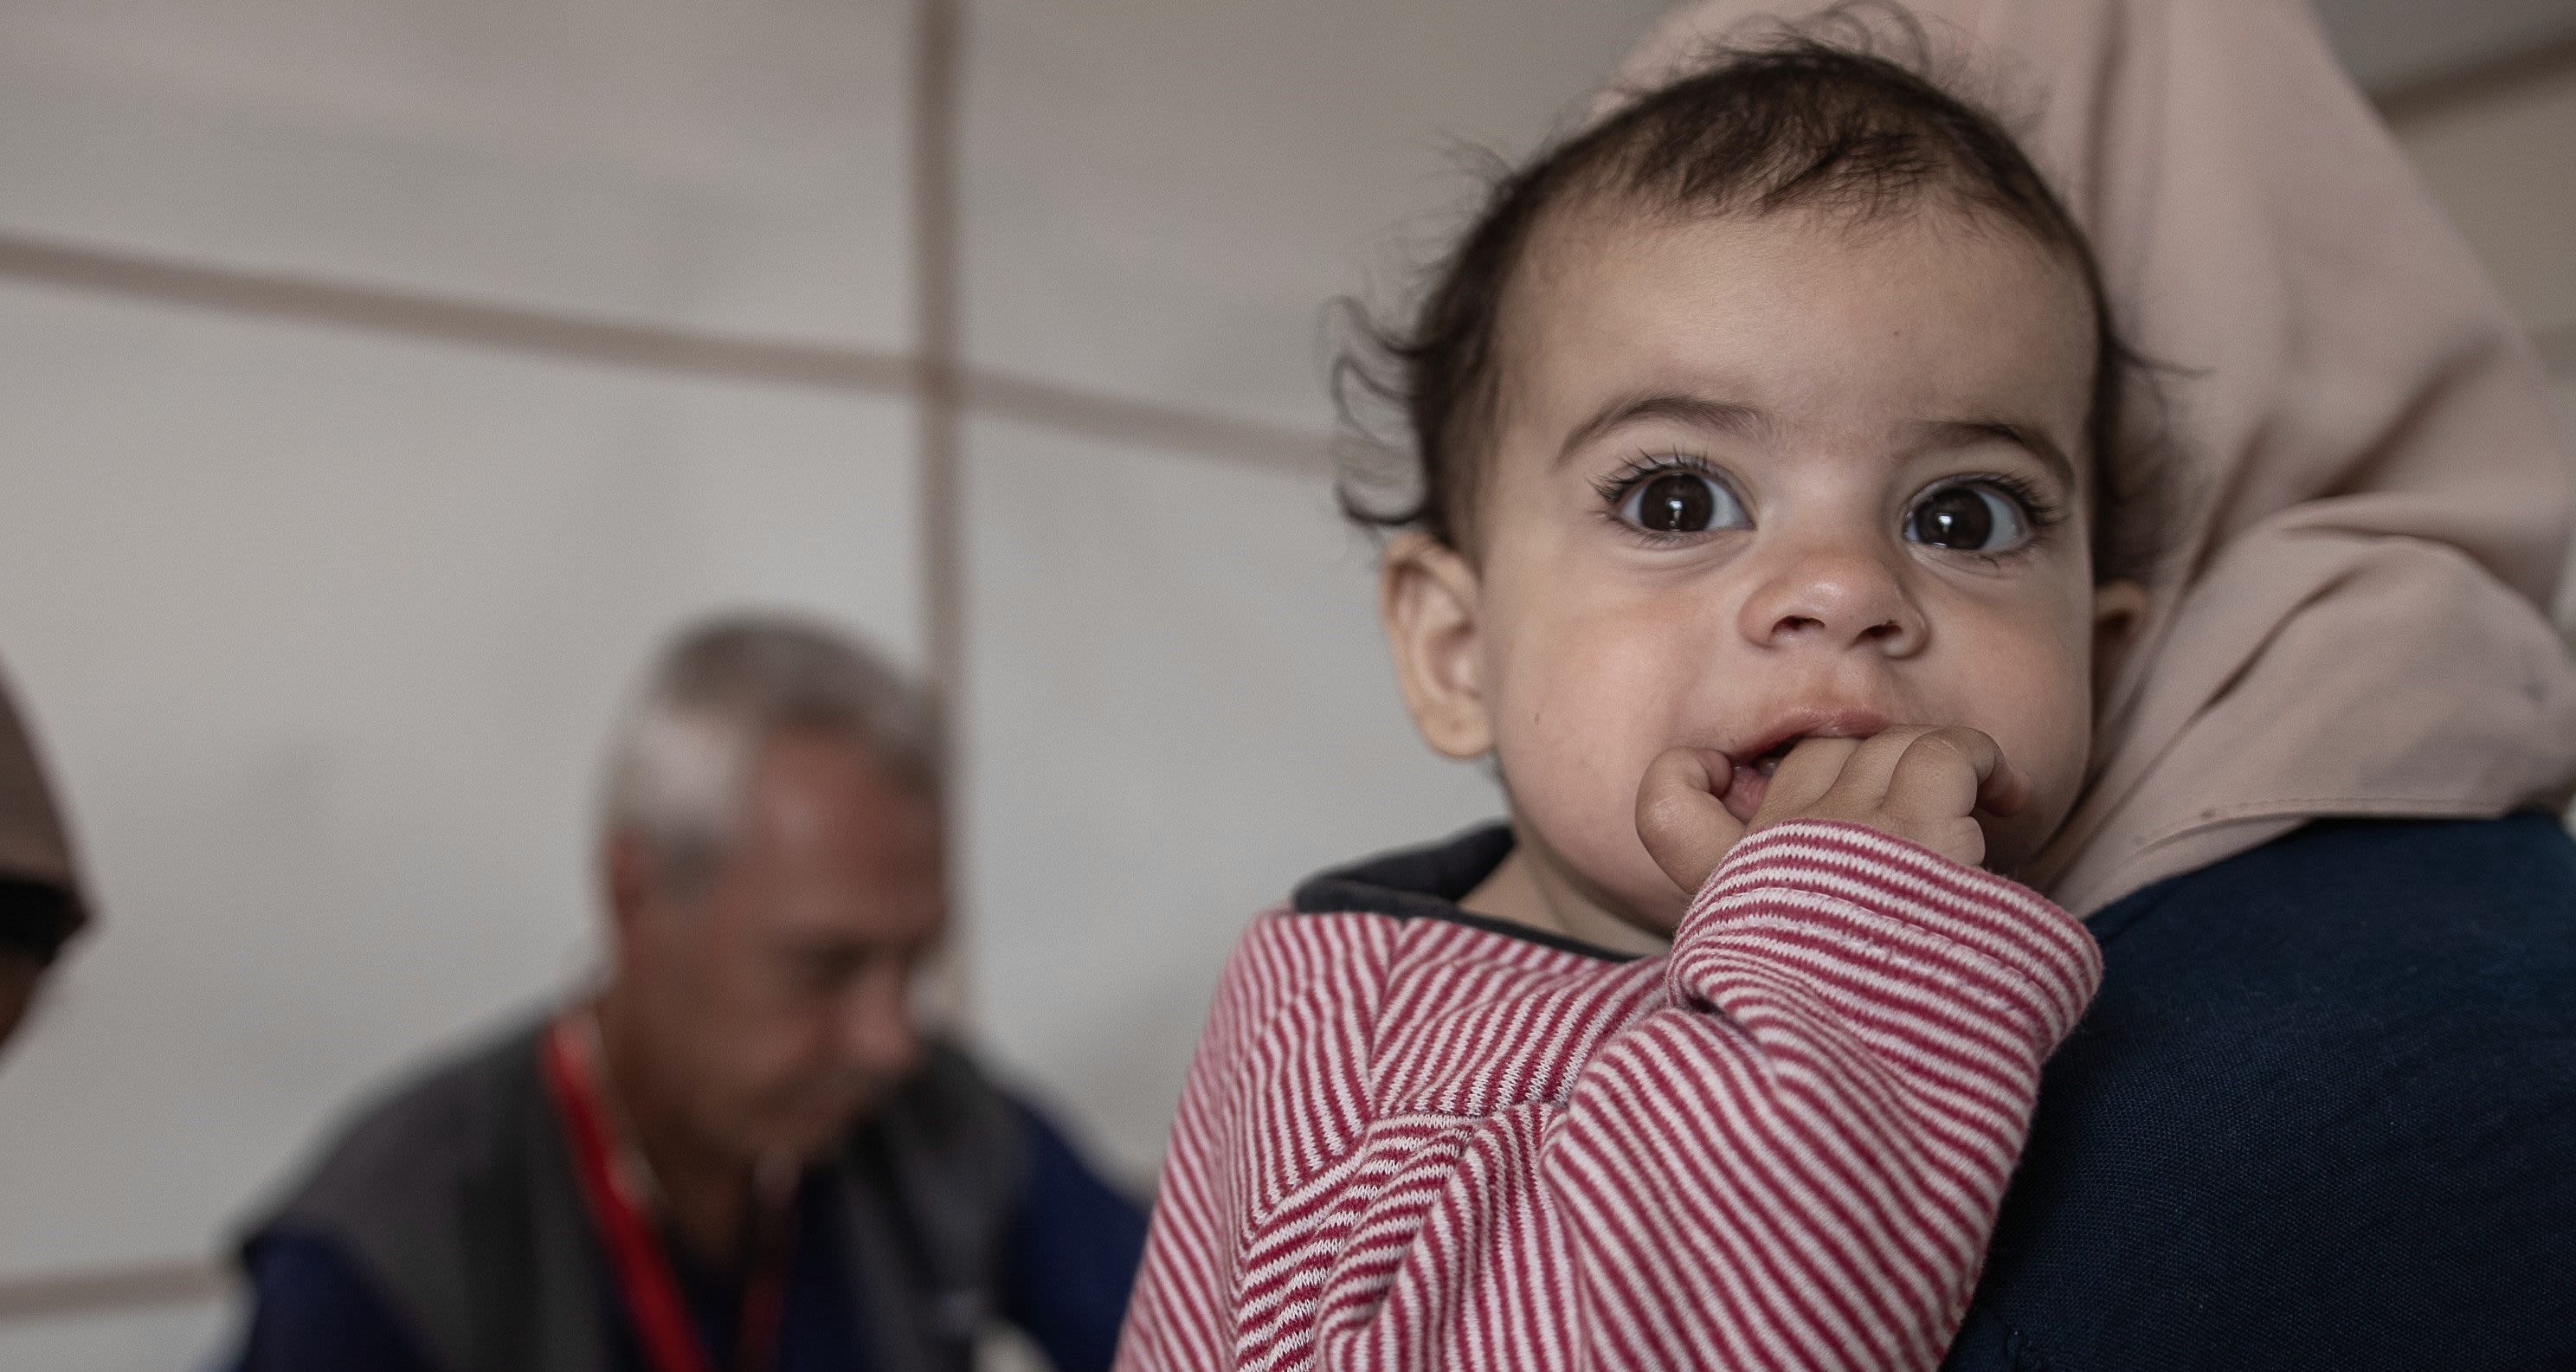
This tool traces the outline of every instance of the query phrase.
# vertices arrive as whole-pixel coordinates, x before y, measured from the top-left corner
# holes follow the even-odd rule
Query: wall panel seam
[[[166,260],[32,238],[0,235],[0,278],[260,319],[704,378],[842,391],[894,399],[946,397],[949,420],[966,411],[1096,439],[1178,448],[1226,460],[1318,470],[1330,469],[1333,438],[1284,426],[1154,403],[1020,375],[965,366],[949,347],[947,356],[743,337]]]
[[[40,1275],[0,1278],[0,1324],[117,1311],[128,1311],[197,1303],[223,1297],[233,1288],[230,1266],[210,1256],[197,1255],[143,1260]]]

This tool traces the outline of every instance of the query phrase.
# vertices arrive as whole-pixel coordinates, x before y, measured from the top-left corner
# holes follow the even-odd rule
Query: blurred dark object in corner
[[[88,923],[88,910],[81,891],[65,824],[50,791],[31,731],[13,704],[4,680],[0,680],[0,1044],[4,1044],[23,1020],[45,974],[67,942]]]

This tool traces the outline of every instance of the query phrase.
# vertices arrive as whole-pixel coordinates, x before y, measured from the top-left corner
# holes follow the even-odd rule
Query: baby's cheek
[[[1560,653],[1511,680],[1509,709],[1501,714],[1497,752],[1516,818],[1585,878],[1635,908],[1650,908],[1667,894],[1667,884],[1635,834],[1635,795],[1648,765],[1671,741],[1675,728],[1664,707],[1667,686],[1658,679],[1656,665],[1603,642],[1586,651]]]
[[[2022,692],[2012,708],[1998,712],[1980,726],[1995,737],[2007,760],[2029,785],[2029,800],[2022,810],[1989,830],[1996,842],[1988,865],[2009,872],[2035,853],[2061,827],[2081,788],[2089,753],[2090,716],[2088,684],[2056,682],[2047,690]]]
[[[1676,896],[1637,836],[1634,817],[1636,788],[1643,775],[1643,763],[1631,768],[1618,762],[1625,749],[1586,749],[1570,734],[1533,741],[1526,765],[1517,770],[1509,756],[1504,759],[1504,776],[1515,822],[1530,832],[1568,872],[1632,916],[1655,915]]]

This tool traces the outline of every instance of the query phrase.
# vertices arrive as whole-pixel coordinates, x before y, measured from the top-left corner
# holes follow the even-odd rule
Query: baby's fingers
[[[1889,777],[1886,791],[1889,808],[1900,814],[1927,819],[1964,817],[1980,807],[1999,815],[2011,813],[2025,801],[2027,784],[2006,760],[1992,737],[1979,730],[1955,726],[1928,730],[1909,742]]]
[[[1846,771],[1863,743],[1855,739],[1812,737],[1800,741],[1774,771],[1752,827],[1759,829],[1781,822],[1787,817],[1808,813],[1832,791],[1844,785]]]
[[[1733,771],[1722,755],[1683,746],[1666,750],[1651,764],[1640,785],[1635,820],[1641,842],[1660,868],[1686,896],[1695,894],[1744,834],[1744,827],[1728,812],[1720,799]]]

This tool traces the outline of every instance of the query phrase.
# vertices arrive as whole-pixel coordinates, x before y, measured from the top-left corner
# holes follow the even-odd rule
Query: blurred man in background
[[[66,942],[86,924],[86,907],[81,895],[64,821],[49,790],[32,735],[15,710],[5,686],[0,686],[0,1045],[5,1045],[30,1009],[41,981]]]
[[[549,1369],[964,1368],[987,1319],[1017,1323],[1067,1372],[1108,1366],[1143,1237],[1141,1212],[1091,1173],[1054,1129],[915,1022],[915,977],[948,923],[940,779],[932,726],[916,694],[854,643],[797,621],[735,617],[703,624],[672,647],[617,730],[599,851],[609,948],[606,984],[429,1072],[362,1114],[242,1247],[256,1302],[244,1368]]]

